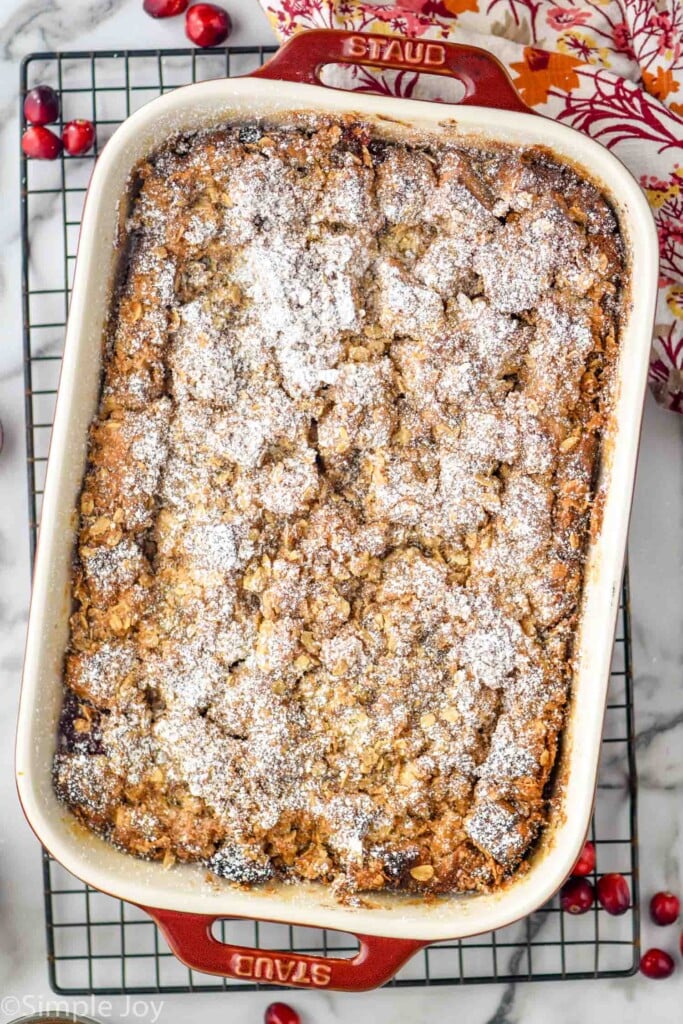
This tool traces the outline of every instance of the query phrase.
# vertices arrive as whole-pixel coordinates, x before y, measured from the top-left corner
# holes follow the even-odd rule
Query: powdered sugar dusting
[[[235,279],[243,288],[251,303],[245,331],[272,346],[287,390],[290,394],[309,393],[323,381],[323,374],[334,366],[342,356],[340,332],[357,330],[361,322],[361,314],[356,295],[357,284],[367,267],[368,255],[361,239],[350,235],[332,235],[311,243],[303,249],[292,244],[291,236],[281,236],[273,232],[246,245],[235,269]],[[297,281],[305,281],[305,288],[297,287]]]
[[[568,651],[581,584],[581,563],[590,504],[591,451],[583,433],[598,415],[604,365],[594,292],[609,266],[599,247],[615,225],[598,216],[589,235],[568,206],[575,178],[533,151],[399,145],[371,138],[370,127],[303,116],[282,127],[250,125],[173,139],[141,170],[140,193],[130,217],[130,265],[110,334],[110,359],[81,502],[82,526],[61,745],[54,765],[57,791],[88,823],[139,856],[200,861],[229,882],[256,885],[273,877],[321,880],[350,891],[395,886],[437,890],[491,888],[514,869],[543,823],[544,797],[570,672]]]

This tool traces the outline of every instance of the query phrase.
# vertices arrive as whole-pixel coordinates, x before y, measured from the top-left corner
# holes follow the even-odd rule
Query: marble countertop
[[[17,122],[18,62],[25,53],[43,49],[102,49],[185,45],[180,22],[151,22],[141,10],[141,0],[0,0],[0,300],[4,330],[0,351],[0,417],[6,431],[0,462],[0,764],[0,1022],[60,1000],[49,991],[45,959],[40,850],[25,823],[15,796],[12,763],[13,738],[29,593],[29,572],[23,408]],[[640,780],[641,887],[645,899],[658,888],[681,889],[683,856],[683,502],[683,417],[662,410],[648,397],[630,541],[638,762]],[[679,959],[679,973],[666,983],[652,983],[640,977],[619,980],[382,991],[358,996],[294,992],[290,999],[301,1011],[306,1024],[353,1020],[355,1024],[369,1024],[379,1018],[397,1024],[457,1019],[472,1024],[570,1024],[601,1019],[604,1024],[680,1020],[683,972]],[[172,1024],[186,1020],[189,1012],[207,1022],[229,1019],[232,1024],[258,1024],[270,998],[267,993],[157,997],[145,1008],[122,997],[86,1006],[92,1016],[114,1020],[140,1019]],[[235,21],[234,45],[272,42],[272,32],[255,0],[224,0]],[[644,922],[643,945],[676,944],[673,930],[663,933]]]

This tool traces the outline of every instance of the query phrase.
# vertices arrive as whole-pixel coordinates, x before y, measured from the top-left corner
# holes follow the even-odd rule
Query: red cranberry
[[[281,1002],[277,1002],[269,1005],[265,1011],[264,1024],[300,1024],[301,1021],[300,1014],[287,1004]]]
[[[222,7],[209,3],[200,3],[192,5],[187,11],[185,28],[188,38],[197,45],[204,48],[218,46],[227,39],[232,27],[229,15]]]
[[[651,979],[663,979],[669,977],[674,972],[675,966],[673,958],[666,952],[657,948],[651,948],[644,953],[640,961],[640,970],[642,974]]]
[[[59,117],[60,107],[59,97],[53,88],[47,85],[39,85],[28,92],[25,98],[23,107],[25,119],[32,124],[42,126],[57,121]]]
[[[22,150],[26,156],[35,159],[52,160],[57,158],[62,150],[62,141],[52,132],[44,126],[31,126],[23,133],[21,142]]]
[[[595,848],[592,842],[587,840],[571,872],[572,876],[586,876],[592,873],[595,868],[596,859]]]
[[[85,153],[92,147],[95,137],[95,130],[92,122],[84,119],[77,119],[69,122],[65,125],[62,134],[62,140],[67,153],[73,156],[81,155]]]
[[[173,17],[178,15],[184,13],[190,0],[144,0],[143,4],[143,8],[146,13],[155,18],[164,18]]]
[[[680,901],[673,893],[667,891],[656,893],[652,898],[650,904],[650,912],[653,922],[658,925],[663,926],[673,924],[678,918],[680,911]]]
[[[574,915],[582,914],[588,911],[593,905],[595,897],[595,891],[593,885],[585,878],[576,877],[568,880],[562,888],[560,895],[560,903],[563,910]]]
[[[608,873],[599,878],[597,884],[597,897],[602,907],[609,913],[616,916],[624,914],[628,910],[630,903],[630,893],[628,883],[622,874],[616,873]]]

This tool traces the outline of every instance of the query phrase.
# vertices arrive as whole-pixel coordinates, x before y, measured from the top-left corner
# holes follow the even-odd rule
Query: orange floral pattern
[[[479,9],[477,0],[444,0],[444,5],[449,14],[458,15],[468,12],[477,12]]]
[[[643,70],[642,75],[644,88],[653,96],[660,100],[664,100],[671,94],[678,91],[680,87],[679,81],[675,79],[671,68],[664,70],[660,65],[654,74],[645,69]]]
[[[656,223],[660,248],[660,288],[651,362],[651,389],[659,401],[676,411],[683,413],[683,0],[392,0],[260,0],[277,34],[282,40],[301,30],[323,27],[469,42],[487,48],[506,64],[519,94],[527,105],[585,132],[615,152],[628,165],[648,196]],[[444,100],[443,81],[371,68],[347,69],[339,85],[351,89]]]
[[[562,53],[555,53],[526,46],[524,53],[524,61],[510,64],[511,71],[517,72],[513,82],[523,100],[531,107],[547,102],[550,91],[555,89],[567,92],[579,87],[580,80],[576,70],[582,62]]]

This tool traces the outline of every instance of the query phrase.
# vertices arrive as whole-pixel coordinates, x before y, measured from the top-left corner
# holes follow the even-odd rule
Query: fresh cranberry
[[[592,873],[595,869],[596,857],[595,848],[592,842],[587,840],[571,872],[572,876],[586,876]]]
[[[95,130],[93,124],[89,120],[81,119],[77,119],[68,122],[64,127],[62,134],[62,140],[67,153],[74,156],[85,154],[92,146],[95,138]]]
[[[40,85],[27,92],[23,107],[25,119],[31,124],[41,126],[57,121],[59,117],[60,107],[59,97],[55,90],[48,85]]]
[[[576,877],[568,880],[562,888],[560,895],[560,903],[563,910],[574,915],[582,914],[588,911],[593,905],[595,898],[595,891],[593,885],[585,878]]]
[[[651,948],[644,953],[640,961],[640,970],[642,974],[651,979],[663,979],[669,977],[674,972],[675,966],[673,958],[666,952],[657,948]]]
[[[650,904],[650,912],[653,922],[658,925],[663,926],[673,924],[678,918],[680,911],[680,901],[673,893],[666,891],[656,893],[652,898]]]
[[[52,160],[57,158],[62,150],[62,142],[54,133],[44,126],[31,126],[23,133],[21,142],[22,150],[26,156],[35,159]]]
[[[155,18],[164,18],[173,17],[178,15],[184,13],[190,0],[144,0],[143,4],[143,8],[146,13]]]
[[[601,905],[609,914],[617,916],[623,914],[628,910],[630,903],[630,893],[628,883],[622,874],[616,873],[608,873],[599,878],[597,884],[597,896]]]
[[[81,155],[87,152],[92,147],[95,140],[95,129],[93,123],[86,119],[74,119],[65,125],[62,132],[62,141],[67,152],[71,155]]]
[[[269,1005],[265,1011],[264,1024],[300,1024],[301,1021],[300,1014],[287,1004],[281,1002],[277,1002]]]
[[[217,46],[226,40],[232,30],[231,20],[227,12],[219,6],[209,3],[199,3],[192,6],[187,10],[185,28],[188,38],[197,45],[204,48]]]

